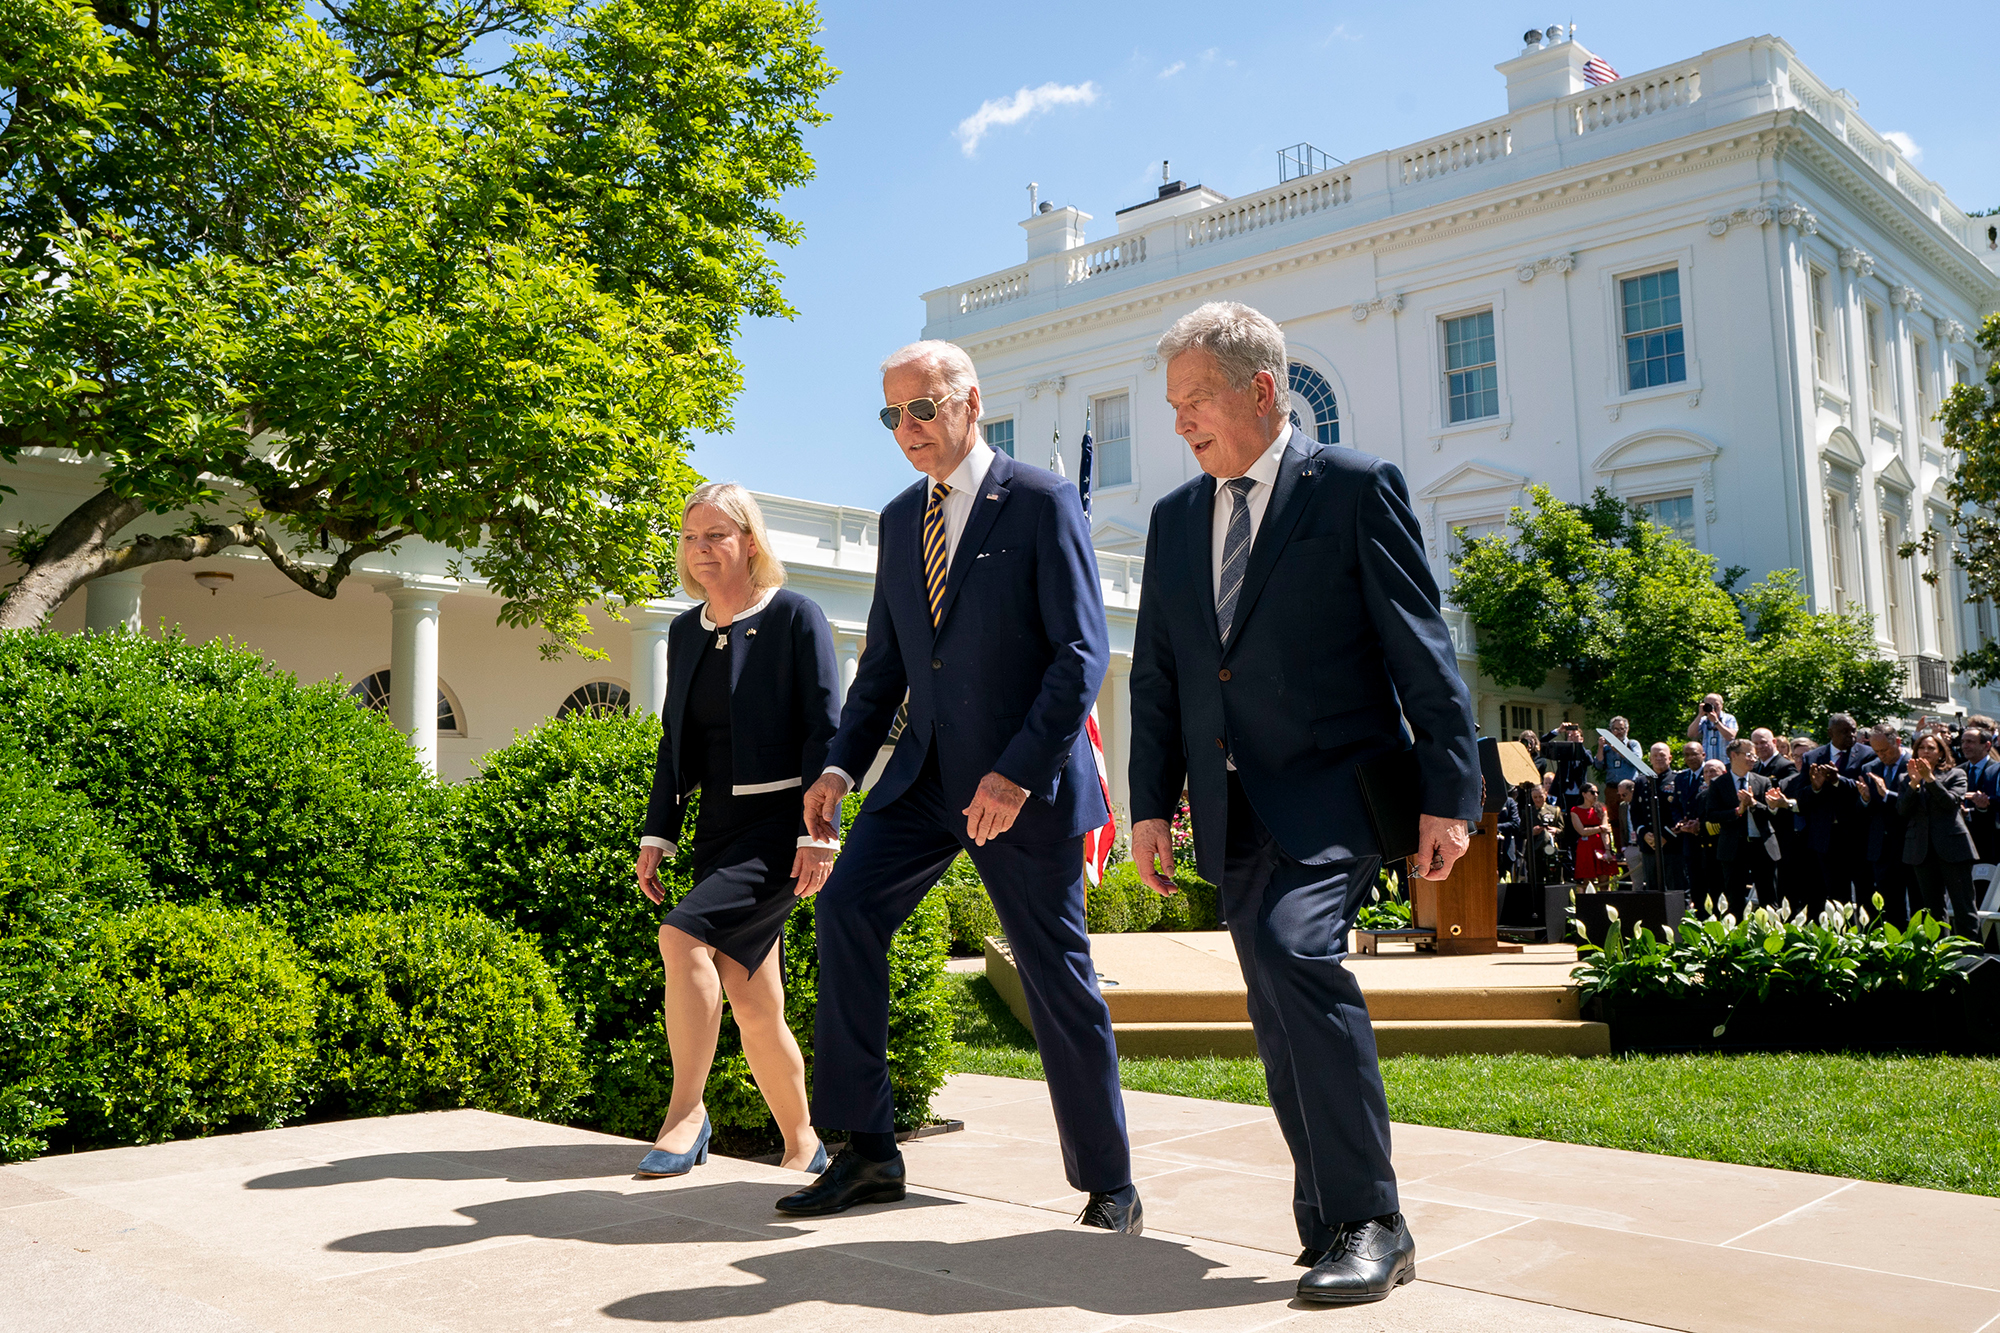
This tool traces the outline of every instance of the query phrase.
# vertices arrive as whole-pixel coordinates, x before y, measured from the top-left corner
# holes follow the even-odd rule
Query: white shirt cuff
[[[827,766],[823,771],[822,775],[831,774],[838,776],[844,781],[848,792],[852,792],[856,785],[855,779],[843,769],[833,766]]]
[[[641,848],[652,847],[660,849],[670,858],[677,856],[678,852],[676,844],[663,838],[649,835],[642,837],[640,841]]]
[[[808,835],[800,835],[797,840],[797,847],[802,849],[809,847],[838,851],[841,845],[838,838],[826,840],[815,839]]]

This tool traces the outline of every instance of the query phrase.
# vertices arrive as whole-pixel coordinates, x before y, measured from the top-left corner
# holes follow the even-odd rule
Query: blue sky
[[[1765,32],[1786,39],[1819,77],[1858,96],[1861,115],[1879,131],[1907,134],[1921,154],[1914,163],[1968,210],[2000,205],[2000,156],[1984,106],[1986,44],[1950,21],[1889,22],[1881,6],[1686,2],[1665,10],[1634,4],[1546,13],[1481,3],[1358,7],[1266,0],[1245,10],[1212,3],[939,5],[828,0],[821,41],[841,76],[823,102],[833,119],[808,135],[819,176],[785,201],[807,232],[802,246],[778,254],[796,319],[752,321],[737,344],[747,372],[732,431],[699,436],[692,461],[703,474],[771,492],[877,509],[913,476],[873,414],[881,404],[875,367],[886,353],[920,334],[924,291],[992,271],[1021,259],[1029,180],[1040,182],[1042,198],[1092,213],[1091,238],[1115,231],[1114,211],[1151,196],[1165,158],[1177,177],[1239,195],[1277,183],[1277,149],[1302,141],[1349,160],[1504,113],[1504,82],[1491,66],[1518,53],[1525,28],[1574,21],[1580,41],[1628,75]],[[984,106],[1045,85],[1092,90],[987,128],[969,153],[957,128]]]

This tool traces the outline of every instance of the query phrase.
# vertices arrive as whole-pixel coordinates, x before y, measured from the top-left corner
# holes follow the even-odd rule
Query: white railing
[[[1184,242],[1191,247],[1206,244],[1333,208],[1351,201],[1353,193],[1352,173],[1342,170],[1292,180],[1276,188],[1198,212],[1185,219]]]
[[[1401,183],[1406,185],[1437,178],[1489,162],[1500,160],[1512,153],[1512,127],[1504,122],[1493,122],[1429,143],[1403,150],[1398,154]]]
[[[1029,274],[1024,270],[968,286],[958,297],[958,313],[967,314],[1016,300],[1027,294]]]
[[[1580,135],[1691,105],[1700,98],[1700,72],[1698,68],[1665,70],[1638,76],[1594,88],[1573,100],[1568,107],[1573,134]]]
[[[1102,273],[1132,266],[1144,261],[1146,257],[1146,238],[1144,233],[1120,238],[1114,242],[1086,248],[1068,261],[1066,283],[1080,282]]]

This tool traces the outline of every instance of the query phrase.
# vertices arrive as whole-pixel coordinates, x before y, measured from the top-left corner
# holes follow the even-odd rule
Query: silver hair
[[[1865,729],[1865,733],[1869,736],[1884,739],[1894,739],[1900,742],[1901,734],[1897,727],[1889,723],[1877,723]]]
[[[1156,350],[1163,361],[1170,361],[1188,351],[1204,351],[1214,358],[1232,389],[1247,392],[1257,372],[1269,372],[1275,385],[1273,412],[1281,418],[1289,416],[1288,361],[1284,334],[1276,323],[1256,309],[1237,302],[1209,302],[1178,319],[1160,339]]]
[[[914,364],[924,364],[936,368],[943,376],[946,387],[951,394],[958,395],[977,386],[977,372],[971,357],[957,344],[942,340],[922,340],[900,348],[881,363],[880,372],[886,376],[890,371]]]
[[[709,505],[717,508],[752,539],[755,550],[748,561],[752,587],[761,591],[782,586],[786,577],[784,565],[772,548],[760,507],[747,489],[734,482],[708,482],[695,487],[684,504],[682,525],[684,531],[688,515],[696,505]],[[705,601],[710,594],[685,567],[684,562],[678,571],[681,584],[689,594]]]

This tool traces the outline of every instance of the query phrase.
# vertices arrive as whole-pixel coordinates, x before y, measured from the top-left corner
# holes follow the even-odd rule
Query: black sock
[[[886,1163],[900,1156],[894,1132],[870,1132],[850,1131],[848,1138],[848,1147],[866,1160],[876,1163]]]

